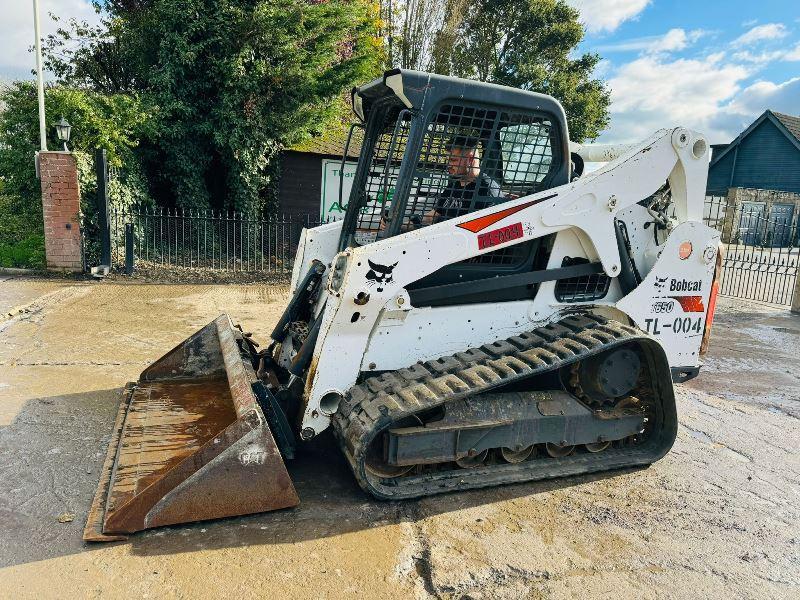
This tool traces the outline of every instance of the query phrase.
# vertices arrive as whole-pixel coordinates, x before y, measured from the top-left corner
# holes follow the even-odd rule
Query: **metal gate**
[[[704,217],[706,224],[720,231],[725,252],[720,291],[722,295],[781,305],[791,305],[798,274],[798,231],[794,221],[794,205],[774,204],[768,214],[764,202],[744,202],[737,206],[728,206],[726,196],[707,196]]]
[[[83,221],[85,265],[102,265],[131,273],[136,270],[145,275],[159,277],[177,275],[195,279],[206,275],[211,281],[219,274],[242,274],[259,276],[263,274],[289,275],[292,270],[294,256],[302,229],[322,224],[318,215],[245,214],[234,212],[157,207],[149,198],[136,203],[111,193],[120,171],[109,168],[105,151],[99,148],[95,155],[97,190],[96,206],[89,206]]]

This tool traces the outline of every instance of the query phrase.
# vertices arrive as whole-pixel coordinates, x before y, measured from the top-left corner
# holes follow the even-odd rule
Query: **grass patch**
[[[46,267],[44,238],[42,223],[41,210],[40,206],[32,207],[15,197],[0,193],[0,267],[42,269]]]
[[[0,267],[42,269],[46,267],[45,254],[44,236],[40,234],[33,234],[18,242],[14,243],[0,242]]]

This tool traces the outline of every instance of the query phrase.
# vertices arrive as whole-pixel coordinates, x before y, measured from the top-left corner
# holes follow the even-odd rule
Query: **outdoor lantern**
[[[59,122],[55,123],[58,140],[64,143],[64,151],[68,151],[67,144],[70,138],[71,126],[62,115],[62,116]]]

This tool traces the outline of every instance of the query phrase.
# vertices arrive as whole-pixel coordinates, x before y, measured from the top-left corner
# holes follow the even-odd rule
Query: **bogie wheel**
[[[500,453],[502,457],[506,462],[514,464],[523,462],[529,458],[533,453],[535,446],[531,445],[526,447],[520,447],[510,448],[506,447],[500,448]]]
[[[392,478],[404,475],[413,469],[414,465],[389,465],[384,458],[382,450],[384,445],[378,440],[372,444],[368,450],[365,462],[366,469],[372,474],[381,478]]]
[[[565,457],[569,455],[574,451],[575,447],[574,445],[560,445],[552,443],[546,443],[546,451],[549,456],[555,458],[560,458]]]
[[[601,442],[586,444],[585,445],[586,450],[591,453],[596,453],[601,452],[609,447],[611,443],[609,440],[605,442]]]
[[[374,475],[381,478],[392,478],[404,475],[414,468],[414,465],[402,466],[389,465],[388,463],[374,462],[368,460],[365,465],[367,470]]]

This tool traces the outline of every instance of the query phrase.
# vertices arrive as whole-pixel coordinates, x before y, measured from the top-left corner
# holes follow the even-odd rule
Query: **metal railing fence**
[[[234,212],[171,209],[133,206],[124,208],[112,208],[109,212],[109,224],[111,231],[111,261],[114,268],[125,264],[125,226],[130,223],[133,236],[133,252],[136,268],[145,266],[167,268],[205,269],[217,271],[251,273],[255,272],[276,273],[290,273],[297,243],[302,229],[320,224],[320,217],[283,215],[253,217]]]

